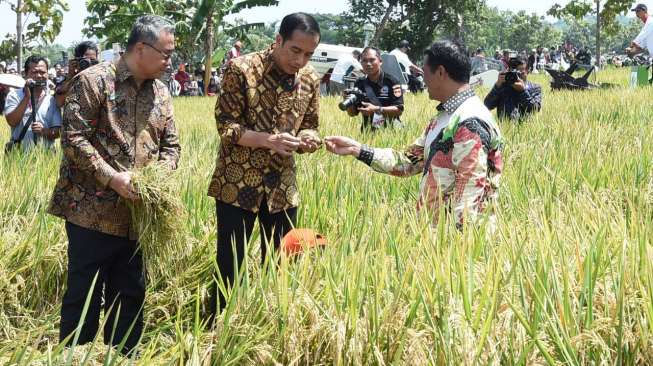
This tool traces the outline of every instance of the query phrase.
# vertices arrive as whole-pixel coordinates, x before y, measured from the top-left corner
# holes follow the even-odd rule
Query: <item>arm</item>
[[[251,130],[244,125],[245,113],[245,104],[246,97],[244,93],[245,82],[245,78],[241,70],[236,67],[233,63],[229,63],[225,71],[222,88],[216,102],[215,111],[216,122],[218,131],[222,144],[236,144],[247,147],[254,148],[262,148],[269,149],[284,156],[288,156],[299,147],[299,139],[286,133],[278,134],[272,134]]]
[[[424,165],[424,138],[423,136],[418,139],[403,152],[399,152],[392,149],[372,148],[364,145],[350,138],[341,136],[330,136],[325,139],[327,148],[331,152],[338,155],[350,155],[355,157],[369,166],[375,171],[401,177],[411,176],[422,172]]]
[[[56,105],[56,98],[53,102],[52,100],[48,111],[48,120],[47,126],[49,127],[43,129],[45,130],[43,134],[46,138],[50,140],[54,140],[60,137],[60,133],[61,127],[63,123],[62,118],[61,111],[57,104]]]
[[[94,176],[100,186],[107,187],[117,172],[112,166],[108,164],[92,144],[90,140],[95,133],[102,101],[102,91],[95,80],[90,80],[85,77],[80,77],[72,84],[71,89],[66,99],[63,116],[62,146],[65,157],[76,165],[78,169]]]
[[[24,96],[22,100],[18,101],[18,95],[14,92],[8,94],[6,101],[4,112],[6,120],[10,127],[14,128],[19,125],[23,118],[26,110],[28,106],[30,97],[29,90],[26,86]]]
[[[519,103],[520,109],[527,113],[538,112],[541,108],[541,100],[542,102],[541,87],[532,83],[530,88],[526,88],[523,92],[519,93]]]
[[[375,171],[401,177],[406,177],[421,173],[424,168],[424,137],[422,136],[401,152],[388,148],[369,148],[372,152],[372,158],[367,161],[361,160],[369,165]]]
[[[643,51],[643,46],[645,46],[645,42],[647,38],[651,36],[651,34],[653,31],[653,24],[645,24],[634,40],[631,43],[631,47],[634,46],[638,52],[636,53],[639,53]]]
[[[166,95],[168,102],[166,103],[168,106],[166,116],[166,124],[162,136],[159,141],[159,161],[164,163],[171,169],[176,169],[180,154],[181,149],[177,131],[174,121],[174,117],[172,100],[166,89],[164,92]]]
[[[401,116],[403,112],[404,108],[403,91],[400,84],[397,83],[392,86],[391,104],[390,106],[382,107],[380,111],[384,116],[393,118]]]
[[[498,107],[500,101],[501,95],[500,96],[501,87],[498,87],[495,85],[488,94],[485,98],[484,101],[485,106],[490,110],[494,109]]]
[[[317,150],[317,149],[321,144],[321,140],[318,133],[319,119],[319,105],[320,99],[319,86],[320,80],[317,78],[313,86],[313,94],[311,97],[308,108],[300,125],[297,136],[303,143],[297,150],[298,153],[311,153]],[[314,143],[309,146],[305,144],[312,142]]]

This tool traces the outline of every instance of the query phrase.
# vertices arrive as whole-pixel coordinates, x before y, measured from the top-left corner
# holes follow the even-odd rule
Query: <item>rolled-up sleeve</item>
[[[106,162],[96,148],[89,141],[96,131],[101,104],[104,97],[100,90],[104,86],[98,85],[96,81],[89,80],[87,76],[82,73],[72,85],[71,90],[66,99],[63,116],[62,135],[62,143],[63,151],[67,159],[74,163],[79,169],[89,173],[94,176],[98,183],[104,187],[108,186],[111,179],[117,172],[113,167]]]
[[[215,109],[215,115],[217,127],[221,141],[225,144],[237,144],[247,129],[244,125],[245,111],[245,78],[241,70],[232,63],[226,69],[223,79],[221,91],[218,96]]]

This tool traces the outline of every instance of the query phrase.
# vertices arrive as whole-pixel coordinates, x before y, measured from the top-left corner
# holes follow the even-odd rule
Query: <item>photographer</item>
[[[529,114],[539,111],[541,107],[541,86],[527,81],[528,70],[527,67],[527,61],[522,58],[511,58],[508,63],[509,71],[501,73],[494,87],[486,97],[484,101],[485,105],[491,110],[497,107],[497,113],[499,118],[507,118],[513,120],[520,120]]]
[[[76,46],[74,50],[74,58],[69,61],[68,68],[68,74],[65,80],[56,86],[55,95],[57,105],[61,108],[63,105],[70,86],[71,80],[80,72],[90,67],[99,63],[98,58],[98,53],[99,51],[97,45],[91,41],[83,41]]]
[[[400,127],[401,123],[399,117],[403,112],[403,97],[400,83],[390,76],[384,73],[381,68],[382,63],[380,51],[376,48],[372,47],[367,47],[363,51],[360,57],[363,70],[366,76],[357,80],[354,86],[360,92],[354,102],[352,98],[355,94],[351,94],[345,91],[346,99],[340,106],[341,108],[346,107],[347,111],[350,116],[357,116],[360,112],[363,116],[361,130],[370,129],[376,129],[389,126]],[[351,99],[352,103],[348,103]]]
[[[11,128],[11,140],[6,149],[20,145],[25,151],[37,144],[41,144],[45,147],[51,147],[60,134],[60,128],[62,124],[61,112],[47,86],[48,76],[48,62],[44,57],[32,55],[25,61],[24,68],[27,80],[24,89],[13,89],[7,96],[4,111],[7,122]],[[32,115],[32,98],[35,104],[35,118],[22,137],[21,133],[26,126],[30,124]]]

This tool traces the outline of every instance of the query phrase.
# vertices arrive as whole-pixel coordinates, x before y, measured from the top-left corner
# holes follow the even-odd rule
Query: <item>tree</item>
[[[471,13],[485,4],[480,0],[434,0],[430,1],[416,0],[349,0],[350,9],[346,12],[354,28],[361,29],[365,23],[372,24],[376,30],[371,44],[386,49],[394,48],[401,39],[408,39],[411,43],[411,49],[410,56],[414,58],[420,56],[422,51],[431,44],[435,37],[437,31],[443,32],[454,35],[460,35],[462,14]]]
[[[82,31],[87,36],[101,38],[106,46],[115,43],[126,44],[131,29],[136,19],[141,16],[150,14],[162,16],[170,20],[175,25],[176,41],[176,52],[188,60],[198,46],[190,41],[195,37],[190,26],[190,21],[196,8],[194,2],[189,0],[185,1],[162,0],[156,1],[108,0],[89,0],[87,6],[88,16],[85,20],[86,27]]]
[[[56,37],[60,32],[63,21],[63,13],[68,10],[68,6],[66,2],[62,0],[15,0],[15,3],[8,0],[0,0],[0,2],[6,2],[10,4],[10,8],[16,15],[16,30],[14,46],[17,65],[19,69],[22,62],[22,56],[24,49],[30,46],[34,41],[41,40],[48,43],[53,42]]]
[[[595,38],[596,44],[596,55],[597,65],[600,61],[601,49],[601,33],[604,32],[609,35],[614,35],[621,29],[615,19],[618,14],[627,12],[632,4],[630,0],[572,0],[563,7],[556,3],[547,13],[552,16],[560,18],[566,16],[571,16],[580,20],[592,12],[596,17],[596,34]],[[603,2],[603,10],[600,9]]]
[[[194,29],[200,29],[197,33],[197,38],[204,35],[204,63],[205,69],[204,82],[205,94],[208,93],[209,80],[211,76],[211,67],[213,63],[215,30],[233,34],[243,33],[251,28],[263,26],[261,23],[244,24],[230,27],[225,27],[223,23],[224,17],[231,14],[236,14],[245,9],[262,6],[277,6],[278,0],[242,0],[238,1],[230,0],[200,0],[199,5],[192,19],[192,25]]]
[[[171,20],[175,24],[176,38],[176,52],[181,56],[182,60],[193,62],[197,59],[203,59],[205,70],[204,82],[206,93],[211,72],[211,67],[216,59],[220,58],[220,50],[216,55],[214,51],[217,39],[226,39],[225,35],[233,37],[244,37],[245,33],[253,28],[263,26],[263,23],[250,24],[242,22],[238,24],[232,24],[224,22],[224,17],[230,14],[235,14],[245,9],[257,6],[277,5],[278,0],[187,0],[183,1],[167,0],[154,1],[112,0],[90,0],[87,4],[89,16],[85,21],[87,27],[83,30],[86,35],[104,38],[106,43],[120,42],[125,43],[135,19],[143,15],[152,14],[163,16]]]

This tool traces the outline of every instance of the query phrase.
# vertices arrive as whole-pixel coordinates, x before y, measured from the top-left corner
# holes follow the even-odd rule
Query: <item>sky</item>
[[[247,9],[237,15],[249,22],[264,22],[268,23],[280,19],[286,14],[298,11],[302,11],[310,13],[341,13],[347,9],[348,0],[280,0],[277,7]],[[67,46],[73,44],[82,39],[81,30],[84,26],[83,21],[87,14],[84,0],[68,0],[70,10],[65,13],[62,31],[54,42]],[[515,11],[524,10],[528,13],[537,13],[543,16],[551,6],[557,2],[563,4],[567,2],[566,0],[540,0],[536,1],[528,0],[487,0],[488,5],[504,10],[510,10]],[[3,14],[3,20],[0,24],[0,35],[2,39],[8,33],[15,33],[15,20],[11,21],[11,17],[4,14],[14,14],[9,11],[9,5],[5,2],[0,2],[0,14]]]

